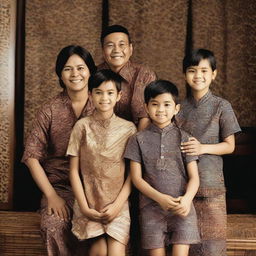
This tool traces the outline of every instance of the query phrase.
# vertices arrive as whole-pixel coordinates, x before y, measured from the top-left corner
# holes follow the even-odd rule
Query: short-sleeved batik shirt
[[[180,112],[176,115],[176,119],[178,126],[199,140],[203,144],[216,144],[221,142],[225,138],[241,130],[230,103],[228,101],[214,95],[210,91],[197,102],[193,97],[186,99],[182,102]],[[223,165],[222,156],[205,154],[199,156],[199,160],[198,164],[200,179],[200,187],[197,196],[214,196],[225,192],[223,173]]]
[[[180,151],[180,144],[189,138],[189,134],[181,130],[175,125],[171,124],[162,129],[152,123],[148,127],[131,138],[126,148],[124,157],[142,164],[142,169],[143,179],[160,192],[176,197],[183,195],[185,191],[187,182],[187,175],[184,163],[186,164],[199,158],[196,156],[187,156]],[[143,208],[144,206],[153,202],[151,199],[141,194],[140,199],[140,208]]]
[[[141,164],[143,179],[160,192],[166,194],[176,197],[184,195],[186,189],[187,179],[187,175],[184,164],[197,160],[197,156],[190,156],[182,155],[180,148],[180,143],[187,140],[189,135],[181,130],[176,126],[171,124],[162,129],[150,123],[149,127],[138,133],[130,139],[125,152],[125,157]],[[172,212],[164,211],[156,202],[140,193],[140,227],[142,236],[141,243],[143,249],[152,249],[161,248],[173,244],[182,243],[189,244],[198,243],[200,240],[197,226],[197,222],[195,210],[192,203],[190,213],[185,218],[177,215],[173,215]]]
[[[67,156],[66,158],[66,151],[72,129],[77,120],[90,114],[94,111],[94,107],[92,102],[89,98],[79,118],[75,115],[72,105],[71,99],[70,99],[66,90],[64,90],[51,100],[43,105],[39,110],[30,132],[27,137],[25,145],[25,149],[22,160],[24,162],[29,158],[34,158],[40,161],[52,185],[61,186],[69,184],[69,161]]]

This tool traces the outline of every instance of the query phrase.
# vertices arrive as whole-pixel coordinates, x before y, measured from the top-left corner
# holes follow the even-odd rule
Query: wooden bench
[[[0,256],[43,256],[47,255],[39,232],[40,224],[40,217],[38,213],[32,212],[22,212],[0,211]],[[227,256],[256,256],[256,215],[242,214],[228,214],[228,228],[227,251]]]
[[[227,255],[230,256],[256,256],[256,215],[242,214],[229,214],[228,217],[228,221],[227,244]]]
[[[46,256],[47,254],[43,243],[40,234],[40,215],[35,212],[20,212],[0,211],[0,255],[3,256]]]

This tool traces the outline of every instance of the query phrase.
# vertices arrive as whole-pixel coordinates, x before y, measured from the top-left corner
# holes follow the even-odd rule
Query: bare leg
[[[165,248],[158,248],[157,249],[153,249],[147,250],[147,252],[148,250],[147,255],[152,256],[166,256]]]
[[[113,238],[109,236],[108,236],[107,240],[108,248],[108,256],[125,256],[125,252],[126,246]]]
[[[107,245],[106,238],[104,236],[100,236],[102,237],[97,238],[93,241],[89,250],[89,256],[107,256]]]
[[[189,249],[189,245],[181,244],[174,244],[172,248],[172,256],[188,256]]]

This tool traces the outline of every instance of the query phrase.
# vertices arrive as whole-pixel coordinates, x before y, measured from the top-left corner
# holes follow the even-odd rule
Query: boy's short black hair
[[[91,93],[93,89],[94,88],[98,88],[103,82],[110,81],[114,82],[115,85],[118,92],[122,91],[121,90],[121,82],[125,80],[120,76],[120,75],[109,69],[101,69],[103,70],[98,70],[97,72],[90,76],[88,83],[88,88]]]
[[[131,43],[131,40],[129,32],[126,28],[120,25],[112,25],[107,27],[102,31],[100,41],[101,39],[101,44],[103,47],[104,39],[107,35],[108,35],[112,33],[116,33],[118,32],[125,33],[128,37],[129,43]]]
[[[144,99],[146,104],[148,104],[150,100],[150,99],[154,99],[156,97],[161,94],[167,93],[171,94],[172,97],[176,105],[177,103],[178,105],[178,98],[179,94],[176,85],[169,81],[165,80],[156,80],[154,81],[153,81],[147,85],[144,91]]]

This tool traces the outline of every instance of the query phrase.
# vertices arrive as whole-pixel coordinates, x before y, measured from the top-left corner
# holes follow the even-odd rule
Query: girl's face
[[[208,91],[211,83],[215,78],[217,74],[217,70],[213,71],[208,60],[209,59],[203,59],[199,62],[198,66],[190,66],[186,71],[185,75],[185,79],[188,84],[191,88],[192,94],[198,98],[200,98],[204,96]]]
[[[120,100],[121,96],[121,92],[118,92],[115,83],[112,81],[104,81],[99,87],[95,88],[93,88],[92,93],[91,91],[90,96],[98,113],[105,116],[110,116],[113,114],[113,110],[117,102]]]
[[[90,72],[88,68],[83,59],[79,56],[75,54],[71,56],[70,56],[65,65],[63,69],[61,74],[61,78],[66,87],[68,91],[76,92],[81,91],[87,88],[89,76],[90,76]]]

